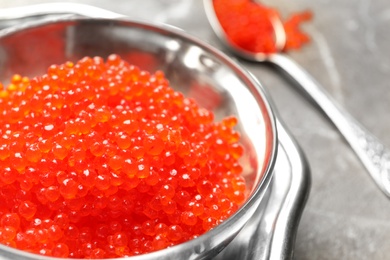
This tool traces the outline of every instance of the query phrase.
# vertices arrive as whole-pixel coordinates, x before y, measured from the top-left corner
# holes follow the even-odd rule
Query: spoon
[[[329,95],[319,83],[312,77],[299,65],[288,57],[280,53],[253,53],[240,48],[230,43],[216,16],[213,3],[213,0],[203,0],[205,11],[210,24],[217,36],[226,47],[230,51],[237,56],[250,61],[259,62],[268,62],[276,65],[281,68],[284,72],[296,82],[301,91],[317,105],[325,114],[335,126],[349,144],[369,173],[379,188],[384,192],[386,196],[390,197],[390,151],[372,134],[368,131]],[[286,35],[281,21],[275,16],[271,22],[274,28],[276,49],[281,50],[286,39]]]

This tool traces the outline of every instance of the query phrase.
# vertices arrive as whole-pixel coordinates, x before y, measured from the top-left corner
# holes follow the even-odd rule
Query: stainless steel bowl
[[[50,64],[63,63],[68,60],[75,61],[85,56],[99,56],[106,57],[114,52],[131,63],[150,71],[163,70],[174,88],[197,100],[200,104],[214,111],[217,117],[236,115],[239,120],[238,129],[241,133],[246,153],[242,160],[244,167],[244,173],[250,189],[250,197],[235,214],[212,230],[197,238],[173,247],[147,254],[132,257],[131,259],[202,259],[212,257],[226,247],[251,217],[260,203],[270,181],[276,157],[277,137],[274,118],[269,104],[257,81],[228,57],[214,48],[174,28],[127,20],[103,19],[65,18],[48,21],[27,23],[21,26],[0,31],[0,81],[4,82],[15,73],[30,76],[42,74]],[[24,252],[0,245],[0,259],[52,259]]]

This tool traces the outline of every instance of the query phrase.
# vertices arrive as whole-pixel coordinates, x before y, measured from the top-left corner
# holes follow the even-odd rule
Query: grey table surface
[[[312,173],[312,189],[298,229],[295,250],[295,259],[388,259],[390,250],[390,202],[375,185],[358,159],[328,120],[320,113],[293,88],[291,82],[285,78],[273,67],[265,64],[240,63],[256,75],[271,95],[281,116],[303,149],[308,159]],[[390,147],[390,122],[389,118],[390,106],[390,2],[386,0],[367,1],[361,0],[340,0],[336,1],[324,0],[269,1],[284,14],[309,9],[314,12],[314,20],[303,27],[312,37],[312,43],[299,51],[288,53],[291,57],[309,72],[343,106],[368,129]],[[63,2],[75,2],[89,4],[125,14],[136,19],[149,20],[171,24],[181,28],[218,48],[222,48],[212,32],[204,14],[200,0],[80,0]],[[46,3],[55,1],[35,0],[0,0],[0,8],[14,7],[29,4]]]

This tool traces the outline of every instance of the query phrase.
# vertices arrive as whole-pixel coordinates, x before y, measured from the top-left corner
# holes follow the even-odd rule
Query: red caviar
[[[215,123],[213,113],[201,107],[193,100],[172,89],[161,70],[152,74],[126,62],[116,55],[110,55],[106,61],[99,57],[92,58],[86,57],[74,64],[70,62],[60,65],[52,65],[44,75],[30,79],[15,75],[8,87],[0,92],[0,243],[34,253],[59,257],[82,258],[110,258],[130,256],[146,253],[178,244],[198,236],[209,230],[235,212],[245,199],[246,193],[245,183],[238,160],[244,151],[238,142],[239,134],[233,129],[237,122],[236,118],[230,117]]]
[[[310,41],[310,37],[299,29],[300,24],[311,19],[313,14],[309,11],[293,14],[289,19],[283,21],[279,13],[276,9],[261,4],[257,1],[249,0],[213,0],[214,8],[221,25],[230,41],[240,47],[248,51],[258,53],[274,53],[278,51],[275,45],[275,34],[272,22],[275,18],[283,22],[283,26],[286,33],[286,42],[283,51],[288,51],[292,49],[298,49]]]

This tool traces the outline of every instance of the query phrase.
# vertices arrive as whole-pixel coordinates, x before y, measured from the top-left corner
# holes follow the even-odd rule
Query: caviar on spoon
[[[390,197],[390,151],[372,134],[368,131],[358,122],[325,91],[323,87],[300,66],[288,57],[280,53],[283,49],[279,46],[284,46],[281,42],[288,43],[288,33],[278,20],[280,16],[273,14],[265,13],[269,19],[263,19],[268,24],[268,29],[264,31],[264,37],[273,38],[274,46],[269,46],[261,51],[255,48],[249,49],[234,43],[234,36],[224,29],[226,27],[224,15],[228,15],[228,8],[221,12],[221,4],[216,0],[203,0],[203,2],[207,17],[212,28],[221,41],[233,54],[244,59],[256,62],[267,62],[275,64],[297,83],[297,87],[321,109],[327,116],[343,136],[361,161],[379,188],[384,192],[386,196]],[[257,5],[254,1],[242,0],[234,2],[241,5],[245,1],[251,5]],[[236,21],[249,18],[241,16],[228,19],[226,21]],[[248,29],[237,26],[236,31],[244,31]],[[250,13],[241,12],[246,16],[250,16]],[[262,25],[256,24],[252,26],[260,26]],[[240,22],[235,25],[240,26]]]

